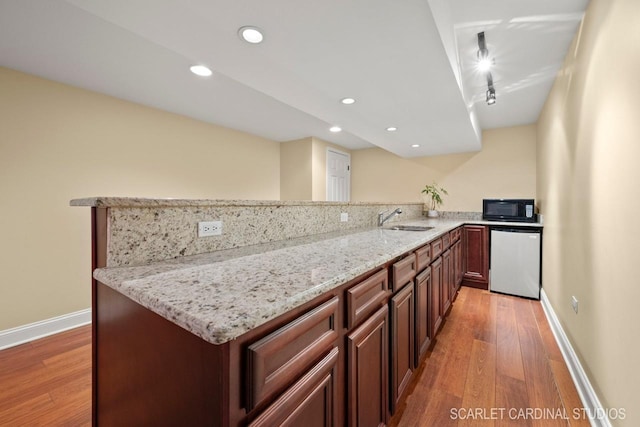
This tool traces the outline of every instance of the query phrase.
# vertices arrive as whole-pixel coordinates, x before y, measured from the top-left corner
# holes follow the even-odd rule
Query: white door
[[[350,201],[350,155],[346,153],[341,152],[331,149],[327,149],[327,169],[326,173],[327,177],[327,182],[326,201]]]

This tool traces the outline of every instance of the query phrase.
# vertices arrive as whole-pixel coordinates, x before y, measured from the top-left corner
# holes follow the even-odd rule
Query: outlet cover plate
[[[204,237],[220,235],[222,234],[222,221],[204,221],[198,223],[198,237]]]

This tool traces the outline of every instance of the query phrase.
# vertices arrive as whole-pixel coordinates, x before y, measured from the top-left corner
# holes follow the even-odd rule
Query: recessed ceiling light
[[[414,148],[418,148],[421,146],[418,144],[412,144],[411,147]]]
[[[241,38],[245,41],[252,44],[257,44],[261,43],[264,39],[263,33],[259,28],[251,26],[242,26],[238,32]]]
[[[340,132],[343,130],[338,126],[334,126],[329,129],[329,131],[335,133]]]
[[[356,102],[354,98],[343,98],[340,102],[346,105],[350,105],[355,103]]]
[[[397,131],[397,127],[396,127],[390,126],[392,127],[387,127],[386,130],[390,132],[394,132]]]
[[[212,75],[212,70],[207,67],[203,65],[194,65],[190,67],[190,71],[198,76],[207,77]]]

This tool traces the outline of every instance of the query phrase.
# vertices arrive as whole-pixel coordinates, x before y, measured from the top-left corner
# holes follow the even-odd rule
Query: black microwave
[[[491,221],[520,222],[536,222],[534,209],[535,199],[483,199],[483,219]]]

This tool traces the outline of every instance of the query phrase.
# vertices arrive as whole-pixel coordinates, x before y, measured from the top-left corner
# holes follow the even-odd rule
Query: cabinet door
[[[442,322],[442,315],[440,306],[441,302],[440,292],[442,277],[442,259],[438,258],[432,263],[431,268],[432,271],[431,278],[432,283],[431,288],[430,315],[430,323],[431,339],[434,339],[439,329]]]
[[[456,270],[456,290],[459,290],[462,281],[463,273],[463,247],[464,245],[462,240],[457,241],[457,251],[458,257],[457,255]]]
[[[385,305],[347,336],[347,373],[347,403],[348,425],[365,427],[385,426],[387,421],[388,403],[388,307]]]
[[[329,354],[325,357],[307,373],[284,393],[248,426],[253,427],[292,426],[327,427],[336,426],[336,398],[337,394],[336,371],[339,349],[334,347]]]
[[[391,414],[395,413],[396,407],[411,379],[413,373],[415,348],[414,347],[414,326],[415,322],[414,313],[414,289],[412,281],[403,288],[392,298],[390,303],[391,315],[391,339],[392,343],[391,348]]]
[[[415,290],[415,354],[414,367],[418,367],[422,358],[426,353],[431,341],[430,314],[429,310],[431,295],[431,268],[428,267],[416,277]]]
[[[459,266],[461,261],[460,242],[459,240],[453,244],[451,251],[452,252],[451,271],[450,276],[451,293],[450,297],[452,302],[456,300],[459,281],[461,277],[461,272]]]
[[[464,240],[465,244],[464,253],[464,267],[463,284],[484,289],[488,289],[488,272],[489,268],[488,251],[488,229],[486,226],[472,225],[464,225]]]
[[[448,250],[443,253],[442,258],[442,271],[441,294],[441,312],[443,317],[445,316],[450,306],[451,298],[450,299],[451,289],[451,252],[452,251]]]

